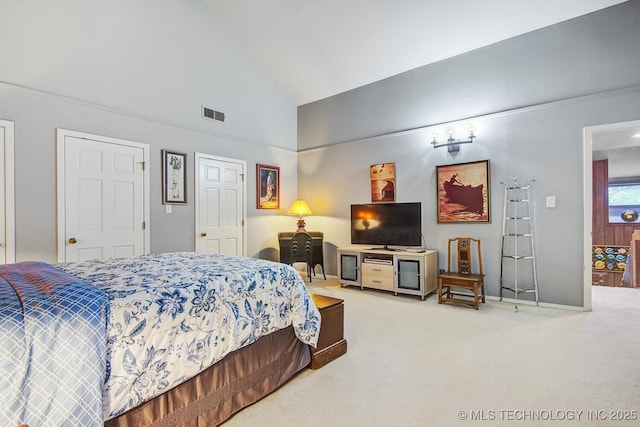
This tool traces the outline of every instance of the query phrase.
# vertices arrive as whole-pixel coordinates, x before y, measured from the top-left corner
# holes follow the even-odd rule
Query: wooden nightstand
[[[321,367],[347,352],[347,343],[343,336],[344,314],[344,307],[343,300],[341,299],[315,294],[309,294],[312,298],[313,302],[320,312],[321,316],[321,324],[319,338],[317,343],[317,347],[310,346],[311,354],[311,369],[317,369]]]

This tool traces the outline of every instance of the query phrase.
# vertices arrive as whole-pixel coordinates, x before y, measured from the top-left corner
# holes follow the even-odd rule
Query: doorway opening
[[[630,243],[633,228],[640,229],[640,222],[635,226],[633,220],[627,224],[610,223],[607,205],[605,213],[594,220],[594,207],[609,199],[607,195],[599,193],[594,197],[594,176],[600,174],[606,175],[599,179],[607,181],[597,191],[606,191],[610,182],[624,178],[628,180],[640,176],[640,129],[640,120],[588,127],[584,129],[584,259],[584,281],[583,309],[589,312],[592,308],[592,300],[594,245],[600,245],[605,243],[622,245],[628,239]],[[597,170],[594,175],[594,159],[599,162],[604,160],[604,167],[596,165]],[[619,240],[603,241],[594,241],[594,237],[598,240],[606,240],[602,236],[606,234],[608,238]],[[610,272],[617,275],[622,279],[622,272]],[[610,264],[611,269],[615,268],[615,264]],[[609,166],[611,164],[611,173],[608,172]],[[631,160],[636,156],[638,160]],[[606,263],[604,269],[608,268]]]

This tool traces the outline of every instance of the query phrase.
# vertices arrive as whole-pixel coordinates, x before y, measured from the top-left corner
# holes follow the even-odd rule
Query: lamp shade
[[[297,215],[301,217],[305,215],[312,215],[312,213],[308,205],[305,200],[300,199],[298,199],[293,202],[288,212],[289,215]]]

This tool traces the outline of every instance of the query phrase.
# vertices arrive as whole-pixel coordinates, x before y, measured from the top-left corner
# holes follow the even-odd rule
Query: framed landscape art
[[[489,160],[484,160],[459,164],[436,166],[437,195],[437,211],[438,223],[474,222],[481,223],[490,223],[490,173]]]

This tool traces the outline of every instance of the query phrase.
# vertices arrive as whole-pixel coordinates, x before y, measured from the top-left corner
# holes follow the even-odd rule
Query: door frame
[[[583,185],[584,215],[583,238],[584,242],[583,255],[584,259],[583,263],[584,273],[583,281],[584,285],[583,296],[583,311],[592,311],[592,232],[593,220],[592,215],[593,205],[592,188],[593,170],[592,166],[593,154],[593,143],[594,135],[599,133],[617,131],[640,126],[640,120],[621,122],[585,127],[583,130],[583,138],[584,180]]]
[[[57,206],[57,258],[58,262],[64,262],[66,228],[65,230],[65,202],[66,198],[65,189],[65,137],[71,137],[89,140],[100,143],[120,145],[135,148],[142,149],[143,153],[143,219],[145,226],[143,231],[144,243],[143,253],[148,254],[150,251],[150,208],[150,148],[148,144],[76,131],[59,128],[56,129],[57,157],[56,163],[57,177],[57,196],[56,200]]]
[[[239,164],[242,166],[242,210],[241,214],[242,234],[242,246],[243,244],[242,256],[246,256],[247,252],[247,234],[246,230],[247,218],[247,206],[246,181],[247,162],[243,160],[208,154],[204,153],[196,152],[194,154],[194,214],[194,250],[197,251],[200,226],[199,215],[199,210],[200,202],[199,198],[200,188],[200,159],[208,159],[225,162]]]
[[[4,226],[5,230],[5,263],[14,263],[16,258],[15,249],[15,192],[14,159],[14,121],[0,120],[0,125],[4,130],[4,167],[5,171],[4,176],[4,195],[5,193],[4,208],[5,222]]]

